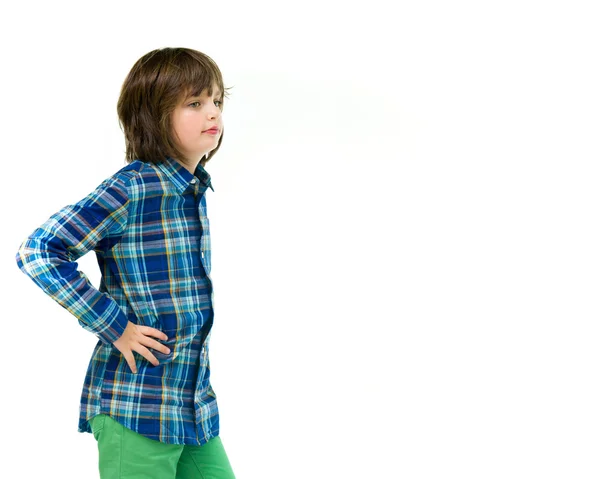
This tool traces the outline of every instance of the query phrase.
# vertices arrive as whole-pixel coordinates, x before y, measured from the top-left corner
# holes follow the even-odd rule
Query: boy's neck
[[[200,163],[201,159],[196,160],[193,164],[190,164],[179,160],[174,158],[175,162],[176,161],[184,167],[185,167],[193,176],[195,172],[199,163]]]

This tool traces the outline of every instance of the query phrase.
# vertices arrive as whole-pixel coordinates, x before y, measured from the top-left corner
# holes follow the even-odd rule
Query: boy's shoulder
[[[147,169],[148,165],[140,160],[135,160],[130,163],[124,166],[113,174],[110,178],[116,177],[126,181],[130,179],[140,175],[143,171]]]
[[[156,174],[155,169],[150,164],[137,159],[121,168],[103,181],[106,182],[120,182],[127,186],[142,181],[149,176],[155,176]]]
[[[137,159],[122,167],[109,176],[104,178],[100,183],[86,198],[96,201],[98,197],[103,197],[107,194],[113,197],[132,199],[139,196],[139,192],[145,189],[143,183],[147,182],[148,174],[152,175],[154,170],[150,165]]]
[[[132,201],[138,201],[145,200],[149,198],[154,199],[166,193],[172,193],[173,186],[170,186],[161,173],[160,168],[151,163],[137,159],[115,171],[112,175],[103,180],[101,184],[92,195],[98,197],[98,191],[104,192],[110,192],[111,195],[126,198]]]

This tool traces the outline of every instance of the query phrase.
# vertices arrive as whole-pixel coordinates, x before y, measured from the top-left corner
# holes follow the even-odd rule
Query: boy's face
[[[190,160],[199,161],[207,153],[217,147],[222,131],[222,113],[220,107],[221,93],[214,84],[212,99],[205,89],[200,96],[188,96],[180,101],[173,112],[171,117],[174,134],[174,139],[180,149]],[[213,127],[218,127],[217,133],[206,131]]]

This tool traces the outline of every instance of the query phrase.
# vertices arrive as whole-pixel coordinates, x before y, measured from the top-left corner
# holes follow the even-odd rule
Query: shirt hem
[[[132,431],[145,437],[165,444],[180,445],[202,446],[212,439],[220,435],[220,428],[212,429],[209,435],[204,435],[201,440],[196,440],[189,438],[184,438],[183,441],[177,437],[172,441],[166,441],[161,439],[158,435],[148,434],[144,434],[137,431],[126,426],[120,421],[118,417],[114,417],[107,414],[120,424]],[[92,434],[93,432],[91,428],[90,421],[93,417],[99,414],[106,414],[106,413],[99,412],[89,416],[89,418],[80,420],[77,432],[82,433],[88,433]]]

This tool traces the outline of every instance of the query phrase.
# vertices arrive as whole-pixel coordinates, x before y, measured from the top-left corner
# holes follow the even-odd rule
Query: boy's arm
[[[91,193],[77,203],[63,207],[30,234],[20,246],[16,255],[18,267],[53,299],[79,319],[80,326],[97,335],[102,342],[110,345],[121,336],[129,320],[111,296],[96,289],[89,281],[86,275],[78,270],[76,260],[94,248],[107,248],[116,243],[127,226],[129,197],[126,184],[119,177],[112,177],[105,180]]]

